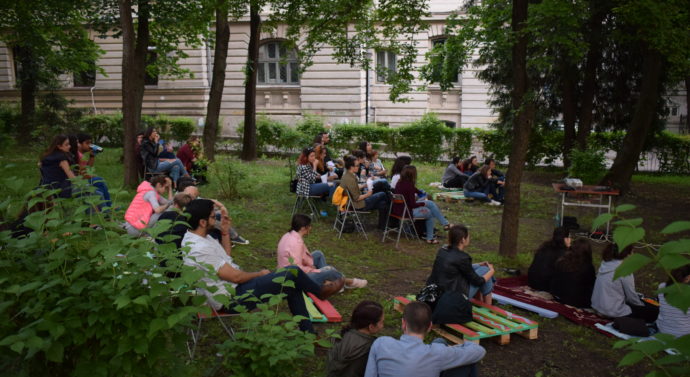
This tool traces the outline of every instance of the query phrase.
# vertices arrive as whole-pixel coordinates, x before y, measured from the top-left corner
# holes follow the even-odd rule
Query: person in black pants
[[[591,305],[591,297],[596,277],[595,271],[592,261],[592,253],[591,246],[588,239],[581,238],[572,242],[571,248],[561,257],[556,261],[555,266],[554,274],[550,284],[550,291],[560,303],[581,308],[589,308]]]
[[[444,187],[449,188],[463,188],[464,184],[469,178],[469,176],[465,174],[460,170],[460,166],[462,162],[459,157],[455,156],[445,170],[442,179],[442,183]]]

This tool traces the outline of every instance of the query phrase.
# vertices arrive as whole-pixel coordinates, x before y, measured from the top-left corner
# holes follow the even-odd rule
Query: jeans
[[[378,192],[373,194],[369,197],[364,200],[366,206],[360,210],[368,211],[378,209],[379,213],[378,222],[378,228],[382,230],[385,229],[389,206],[388,194],[384,192]]]
[[[424,201],[425,205],[421,207],[413,208],[412,214],[414,218],[422,218],[426,219],[425,223],[426,227],[426,239],[431,241],[434,237],[434,219],[438,220],[441,225],[445,226],[449,224],[448,220],[444,217],[440,210],[437,206],[433,201],[428,200]]]
[[[486,195],[491,194],[493,195],[493,199],[498,201],[502,201],[504,196],[504,186],[493,182],[490,182],[484,192]]]
[[[248,281],[237,285],[236,290],[237,297],[249,292],[257,299],[266,294],[273,294],[286,293],[289,309],[293,315],[306,317],[300,320],[299,327],[302,331],[314,332],[304,300],[303,292],[313,293],[314,295],[319,296],[321,287],[308,277],[309,276],[296,266],[288,266],[288,267]],[[241,304],[249,310],[253,310],[256,306],[257,302],[250,300],[240,300],[237,303]],[[293,281],[295,289],[272,281],[278,277],[285,277],[286,281]]]
[[[478,199],[484,202],[490,202],[491,200],[486,193],[477,191],[473,191],[463,190],[464,196],[467,198],[473,198]]]
[[[336,184],[330,185],[327,184],[329,183],[314,183],[310,185],[309,191],[309,195],[312,196],[321,196],[326,194],[330,197],[332,195],[336,188]]]
[[[477,364],[464,365],[449,369],[441,372],[440,377],[478,377]],[[435,338],[431,343],[439,343],[443,344],[448,345],[444,338]]]
[[[468,296],[470,299],[474,297],[479,290],[483,295],[487,295],[492,292],[495,281],[494,277],[493,277],[487,281],[479,287],[472,285],[469,286]],[[473,269],[477,275],[482,276],[488,272],[489,268],[486,266],[477,264],[473,264]]]
[[[112,203],[108,188],[103,178],[95,176],[89,179],[89,183],[96,188],[96,190],[101,196],[104,202],[102,205],[104,207],[112,207]]]
[[[176,183],[181,175],[189,175],[182,163],[178,158],[174,162],[164,161],[159,161],[157,168],[150,172],[155,173],[169,173],[172,180]]]
[[[312,252],[313,261],[316,268],[322,270],[321,272],[309,273],[308,274],[309,277],[316,282],[319,286],[323,285],[325,281],[334,281],[339,279],[343,277],[342,273],[341,273],[331,266],[328,266],[326,262],[325,255],[319,250],[315,250],[317,251]]]

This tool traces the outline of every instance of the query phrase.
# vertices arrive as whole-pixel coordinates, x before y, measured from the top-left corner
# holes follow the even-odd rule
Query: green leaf
[[[685,266],[690,263],[690,259],[687,258],[680,254],[667,254],[660,257],[659,263],[662,267],[668,270],[673,270],[679,267]]]
[[[64,347],[61,343],[54,341],[51,345],[46,352],[46,358],[50,361],[61,363],[63,360]]]
[[[645,235],[645,230],[641,228],[619,227],[614,230],[613,235],[613,239],[616,244],[620,250],[624,249],[628,246],[643,239]]]
[[[603,213],[595,218],[592,224],[592,230],[595,230],[610,221],[614,218],[614,215],[609,213]]]
[[[690,230],[690,221],[676,221],[666,226],[661,232],[663,234],[668,234],[680,232],[688,230]]]
[[[656,340],[647,340],[645,341],[640,341],[632,345],[630,348],[634,350],[640,351],[646,354],[653,354],[667,348],[666,343]]]
[[[164,319],[160,318],[155,318],[155,319],[151,321],[151,324],[147,335],[149,339],[153,337],[157,332],[163,329],[166,329],[168,325],[166,321]]]
[[[690,239],[682,239],[680,240],[667,242],[662,245],[659,251],[660,255],[669,254],[690,253]]]
[[[122,296],[118,296],[115,301],[116,307],[118,310],[128,305],[130,302],[131,301],[129,297],[125,295],[120,295]]]
[[[641,218],[635,218],[631,219],[624,219],[617,221],[612,224],[616,225],[627,226],[631,227],[635,227],[639,226],[643,223],[643,219]]]
[[[21,352],[24,348],[24,342],[22,341],[18,341],[10,345],[10,349],[18,353],[22,353]]]
[[[143,295],[134,299],[132,302],[139,305],[146,306],[148,305],[149,301],[149,297],[144,295]]]
[[[660,293],[664,293],[666,299],[668,303],[684,312],[686,312],[690,306],[690,285],[680,283],[676,283],[659,291]]]
[[[623,204],[616,207],[615,210],[616,213],[626,212],[632,210],[636,208],[636,206],[631,204]]]
[[[634,351],[629,353],[619,362],[618,366],[625,366],[632,365],[642,360],[645,356],[642,352],[636,351]]]
[[[652,259],[648,257],[641,254],[631,254],[623,260],[621,264],[616,270],[614,275],[614,279],[621,277],[627,276],[633,273],[638,270],[652,261]]]

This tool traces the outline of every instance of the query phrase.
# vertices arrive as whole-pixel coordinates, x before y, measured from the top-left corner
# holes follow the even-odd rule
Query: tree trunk
[[[602,180],[601,184],[612,186],[621,190],[621,194],[625,194],[628,190],[632,175],[638,163],[639,157],[652,126],[654,120],[657,115],[657,108],[660,98],[659,92],[663,70],[663,63],[661,54],[657,51],[647,47],[644,57],[642,82],[639,96],[637,100],[632,120],[623,141],[621,149],[618,153],[610,170]]]
[[[135,32],[132,14],[132,5],[131,0],[119,0],[120,15],[123,43],[122,72],[122,104],[124,135],[123,140],[124,166],[124,186],[133,187],[138,183],[138,175],[135,157],[135,144],[136,134],[140,124],[145,79],[146,57],[149,41],[149,7],[148,0],[140,0],[138,4],[137,31]]]
[[[20,118],[21,130],[18,134],[18,137],[22,143],[28,143],[31,139],[31,137],[34,127],[36,107],[36,98],[38,87],[38,83],[36,75],[39,69],[34,57],[31,46],[17,46],[16,50],[18,55],[18,60],[20,65],[18,72],[21,95],[21,113]]]
[[[686,132],[690,134],[690,76],[686,76],[685,78],[686,96]]]
[[[575,67],[566,62],[563,62],[562,95],[562,107],[564,131],[563,150],[563,158],[564,168],[568,169],[571,163],[570,154],[575,143],[576,135],[575,124],[577,108],[576,91],[576,74]]]
[[[253,3],[250,7],[250,37],[249,41],[246,68],[245,101],[245,111],[243,141],[243,148],[240,156],[243,161],[250,161],[256,159],[257,155],[256,114],[256,91],[260,29],[261,21],[259,13],[259,7]]]
[[[520,185],[527,153],[529,137],[533,123],[535,111],[534,103],[528,96],[529,86],[526,63],[527,55],[527,35],[521,34],[524,28],[528,13],[528,0],[512,0],[512,29],[518,38],[512,48],[513,86],[512,99],[512,104],[515,114],[513,118],[513,137],[510,155],[510,163],[505,182],[505,203],[502,218],[499,253],[504,256],[515,256],[517,252],[520,204]]]
[[[216,9],[216,21],[215,25],[216,29],[212,80],[207,108],[206,122],[203,133],[204,154],[209,160],[214,160],[215,156],[215,145],[217,141],[219,116],[225,80],[225,74],[227,63],[227,57],[230,32],[228,20],[228,6],[227,1],[223,0],[218,3]]]
[[[580,99],[580,112],[578,126],[577,140],[580,150],[586,150],[588,145],[588,137],[592,128],[594,101],[597,88],[596,83],[597,73],[597,69],[600,63],[601,56],[602,32],[603,28],[602,23],[609,9],[602,9],[596,2],[601,0],[592,0],[590,4],[592,15],[589,24],[589,28],[588,41],[589,47],[586,58],[582,92]]]

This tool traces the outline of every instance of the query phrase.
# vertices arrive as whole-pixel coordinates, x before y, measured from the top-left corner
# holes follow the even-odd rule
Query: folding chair
[[[314,201],[321,200],[321,196],[305,196],[297,195],[295,203],[292,210],[292,216],[301,210],[305,203],[308,205],[310,212],[311,219],[315,221],[318,221],[320,214],[317,203]]]
[[[419,240],[419,236],[414,225],[415,220],[422,220],[422,218],[414,218],[411,213],[402,194],[390,194],[391,196],[389,211],[384,232],[383,235],[382,242],[385,242],[387,238],[393,239],[393,237],[389,237],[389,232],[397,232],[396,244],[394,245],[397,247],[399,243],[400,235],[404,232],[408,240],[413,233],[417,240]],[[403,204],[403,211],[402,216],[398,215],[392,213],[392,208],[394,204]],[[391,217],[398,220],[398,227],[389,227]],[[408,231],[410,227],[413,231]],[[405,226],[407,223],[407,229]]]
[[[223,318],[233,317],[239,314],[234,314],[218,313],[215,309],[211,307],[211,315],[209,316],[202,313],[197,313],[197,324],[196,329],[191,329],[189,330],[191,341],[191,346],[189,340],[187,343],[187,347],[190,359],[193,360],[196,348],[198,343],[201,337],[202,322],[210,318],[217,318],[224,329],[230,338],[234,339],[234,330],[228,326],[224,323]]]
[[[167,176],[168,174],[164,172],[153,172],[149,171],[147,167],[144,164],[144,180],[150,181],[152,179],[156,176],[158,176],[162,175],[163,176]]]
[[[349,191],[345,188],[345,192],[347,196],[347,204],[345,210],[341,212],[340,208],[337,209],[336,216],[333,228],[339,233],[337,238],[341,238],[346,221],[349,216],[354,223],[356,231],[360,232],[364,237],[364,238],[368,240],[367,235],[359,216],[361,214],[368,214],[372,212],[368,211],[358,211],[355,207]]]

